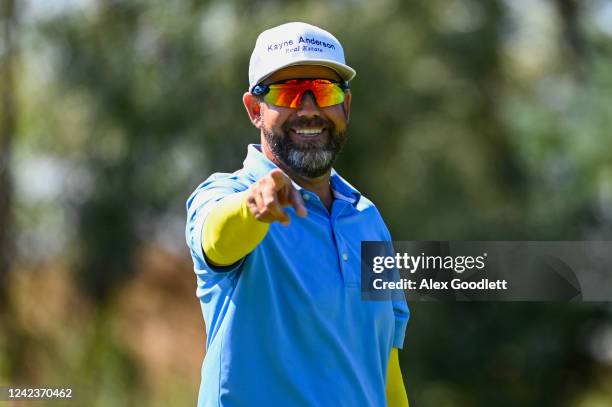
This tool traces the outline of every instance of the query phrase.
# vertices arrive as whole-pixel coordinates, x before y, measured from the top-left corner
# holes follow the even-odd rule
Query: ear
[[[345,95],[345,99],[343,103],[343,108],[345,115],[347,124],[349,123],[350,113],[350,108],[351,96],[350,90],[346,90]]]
[[[260,129],[262,124],[261,113],[261,108],[260,103],[257,97],[249,92],[245,92],[243,96],[243,103],[247,111],[249,118],[252,123],[256,128]]]

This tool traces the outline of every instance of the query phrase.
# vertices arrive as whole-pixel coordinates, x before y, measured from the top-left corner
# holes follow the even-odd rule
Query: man
[[[206,324],[207,350],[202,370],[199,406],[361,406],[408,405],[397,357],[397,348],[401,348],[409,314],[405,301],[361,301],[360,288],[360,245],[363,240],[390,240],[389,232],[374,205],[334,171],[332,165],[346,141],[346,128],[349,120],[351,95],[347,85],[356,72],[345,64],[343,48],[333,35],[315,26],[294,22],[269,29],[259,35],[249,65],[249,91],[244,94],[243,102],[252,123],[260,131],[261,145],[250,145],[243,168],[232,174],[216,173],[198,187],[187,202],[188,218],[186,236],[194,262],[198,285],[197,291]]]

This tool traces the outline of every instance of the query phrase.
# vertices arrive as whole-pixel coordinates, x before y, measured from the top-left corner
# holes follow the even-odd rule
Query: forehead
[[[263,82],[267,84],[290,79],[308,78],[327,79],[335,81],[340,81],[341,79],[337,72],[330,68],[324,66],[314,65],[300,65],[296,66],[292,66],[281,69],[275,72]]]

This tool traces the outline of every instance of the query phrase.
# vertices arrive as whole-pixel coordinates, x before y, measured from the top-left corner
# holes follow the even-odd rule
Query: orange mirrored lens
[[[345,96],[344,91],[339,84],[326,80],[292,80],[277,84],[273,84],[269,85],[269,92],[265,95],[264,100],[268,103],[282,107],[296,108],[300,106],[303,95],[306,91],[310,91],[314,96],[319,107],[329,107],[343,102]]]

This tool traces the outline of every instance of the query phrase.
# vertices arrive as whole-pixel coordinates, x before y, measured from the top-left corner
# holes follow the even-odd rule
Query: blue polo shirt
[[[360,286],[360,245],[363,240],[391,241],[389,232],[375,206],[333,170],[331,180],[334,199],[331,211],[327,210],[316,194],[294,184],[303,197],[308,211],[307,218],[298,217],[292,208],[286,208],[292,220],[288,228],[275,221],[257,248],[236,264],[228,267],[214,267],[206,261],[201,244],[203,222],[214,205],[226,196],[243,191],[277,166],[263,155],[259,145],[249,145],[243,168],[232,174],[215,173],[199,186],[188,199],[186,236],[197,278],[197,290],[206,326],[206,354],[203,364],[198,406],[365,406],[386,406],[385,388],[388,359],[392,347],[402,348],[409,312],[405,301],[362,301]]]

